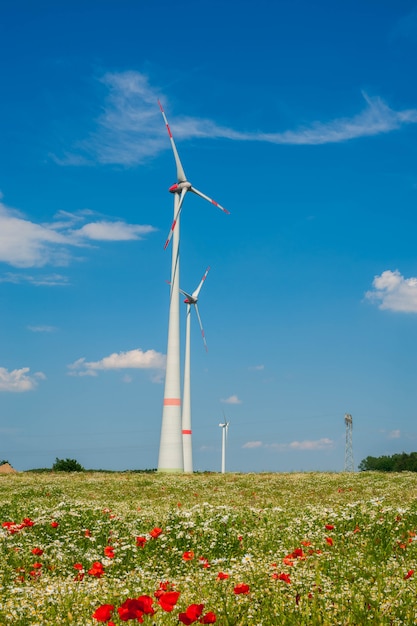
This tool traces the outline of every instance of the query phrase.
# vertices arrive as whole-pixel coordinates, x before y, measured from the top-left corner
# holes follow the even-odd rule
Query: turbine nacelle
[[[169,188],[169,192],[172,193],[176,193],[180,194],[184,188],[187,191],[191,189],[192,185],[188,181],[184,181],[184,182],[175,183]]]

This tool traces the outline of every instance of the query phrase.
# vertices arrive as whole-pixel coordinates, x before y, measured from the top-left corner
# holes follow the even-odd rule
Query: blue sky
[[[196,318],[192,330],[192,403],[194,466],[198,471],[221,469],[221,420],[230,420],[226,467],[230,471],[343,470],[346,413],[352,414],[354,459],[417,449],[417,257],[416,253],[417,149],[417,2],[404,0],[317,0],[240,1],[239,6],[218,0],[141,2],[130,0],[8,1],[2,3],[0,25],[1,92],[0,114],[0,455],[20,470],[51,466],[56,458],[75,458],[87,468],[129,469],[157,467],[161,423],[168,314],[170,251],[162,249],[172,221],[172,196],[166,191],[175,181],[175,164],[157,100],[162,101],[190,182],[231,211],[229,217],[190,193],[185,200],[181,228],[181,289],[195,290],[207,266],[212,267],[198,301],[209,351],[205,352]]]

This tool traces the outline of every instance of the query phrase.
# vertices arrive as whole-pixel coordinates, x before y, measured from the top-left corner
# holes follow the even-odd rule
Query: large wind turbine
[[[182,472],[184,468],[183,463],[182,429],[181,420],[180,369],[179,288],[180,257],[179,253],[180,233],[180,215],[186,193],[190,191],[213,204],[226,213],[229,212],[216,202],[192,186],[187,179],[177,151],[175,143],[162,104],[158,102],[169,136],[175,160],[177,173],[177,182],[168,189],[174,196],[174,219],[167,239],[165,243],[165,249],[173,238],[172,253],[168,333],[166,373],[158,466],[158,471],[167,472]]]
[[[227,436],[229,424],[225,419],[224,423],[220,423],[219,425],[222,429],[222,455],[221,472],[225,474],[226,462],[226,450]]]
[[[184,471],[189,473],[193,473],[192,444],[191,415],[191,408],[190,353],[190,329],[191,307],[194,307],[198,320],[204,344],[207,351],[207,345],[197,303],[199,294],[210,269],[208,267],[203,277],[197,288],[190,294],[180,289],[180,291],[185,297],[184,303],[187,305],[186,316],[186,338],[185,351],[184,374],[183,402],[182,411],[182,432]]]

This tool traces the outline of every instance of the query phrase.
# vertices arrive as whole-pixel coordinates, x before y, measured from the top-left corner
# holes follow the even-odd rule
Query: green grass
[[[103,604],[114,605],[111,622],[123,625],[117,610],[127,598],[152,597],[154,615],[142,614],[143,624],[178,625],[178,618],[191,604],[205,604],[195,622],[214,614],[219,625],[385,625],[417,623],[417,477],[415,473],[388,474],[218,474],[168,475],[153,473],[82,473],[76,474],[28,473],[0,476],[0,626],[98,625],[92,614]],[[162,585],[181,593],[171,613],[164,610],[154,595]],[[103,564],[103,575],[94,575],[94,562]],[[247,593],[236,593],[239,584],[248,585]],[[157,527],[163,531],[154,539],[151,531]],[[143,546],[137,544],[137,536],[146,540]]]

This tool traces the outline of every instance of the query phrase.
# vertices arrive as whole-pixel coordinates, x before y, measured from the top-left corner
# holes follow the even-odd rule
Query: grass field
[[[417,474],[338,473],[272,474],[208,474],[180,475],[121,473],[38,474],[25,473],[0,477],[0,626],[88,625],[138,623],[162,625],[213,623],[221,625],[385,625],[417,624]]]

